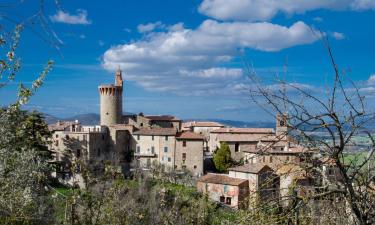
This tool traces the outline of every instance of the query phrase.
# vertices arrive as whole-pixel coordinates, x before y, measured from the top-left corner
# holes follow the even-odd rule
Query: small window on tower
[[[184,139],[183,143],[183,147],[186,147],[186,141]]]

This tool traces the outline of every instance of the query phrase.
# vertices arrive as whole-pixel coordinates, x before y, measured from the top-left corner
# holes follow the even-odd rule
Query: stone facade
[[[182,132],[177,135],[176,140],[176,157],[175,168],[179,170],[188,169],[193,175],[198,176],[202,176],[204,171],[203,164],[203,157],[204,141],[204,137],[198,134],[193,133],[189,132]]]
[[[212,200],[236,209],[243,208],[247,208],[247,203],[246,199],[249,195],[249,187],[248,180],[236,178],[232,178],[226,175],[216,174],[207,174],[199,179],[197,183],[197,190],[203,193],[208,195]]]
[[[116,73],[115,85],[103,85],[99,86],[100,100],[100,125],[106,126],[118,124],[122,123],[122,101],[123,87],[122,74],[119,69]]]

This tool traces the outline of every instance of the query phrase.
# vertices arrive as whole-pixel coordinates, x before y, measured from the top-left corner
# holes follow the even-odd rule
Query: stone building
[[[214,130],[210,132],[209,144],[209,148],[213,153],[216,149],[220,148],[221,143],[226,142],[229,146],[231,151],[231,155],[234,160],[239,161],[245,157],[245,152],[252,149],[255,149],[257,145],[260,141],[270,141],[274,140],[275,134],[273,128],[219,128],[221,129]]]
[[[197,190],[203,193],[208,195],[212,200],[236,209],[243,208],[247,208],[247,198],[249,195],[249,184],[248,180],[244,179],[230,177],[224,174],[212,174],[210,173],[198,179],[197,186]]]
[[[175,152],[177,130],[173,128],[143,128],[133,132],[133,137],[135,148],[135,152],[134,154],[137,161],[138,165],[142,167],[147,168],[156,163],[165,165],[170,168],[174,168],[175,162],[175,158],[176,150]]]
[[[143,128],[133,132],[133,138],[135,145],[135,158],[137,161],[138,165],[146,169],[155,163],[160,164],[172,169],[181,170],[187,170],[197,176],[203,175],[203,136],[189,132],[178,132],[173,128]]]
[[[273,169],[267,165],[260,163],[255,164],[246,164],[241,166],[233,167],[228,169],[229,173],[229,177],[244,179],[249,180],[249,190],[250,196],[253,200],[259,197],[259,199],[263,201],[272,200],[279,196],[279,190],[280,182],[278,177]]]
[[[204,138],[202,135],[191,132],[185,132],[181,132],[177,134],[176,139],[176,158],[175,165],[176,169],[181,170],[185,170],[191,171],[193,175],[198,176],[203,175],[204,169],[203,155],[204,143]]]
[[[213,131],[224,127],[225,126],[221,124],[216,122],[206,121],[189,121],[191,122],[186,122],[182,124],[182,130],[185,131],[189,131],[203,135],[204,139],[205,137],[204,147],[205,153],[212,153],[209,148],[209,145],[208,145],[210,138],[210,133]]]

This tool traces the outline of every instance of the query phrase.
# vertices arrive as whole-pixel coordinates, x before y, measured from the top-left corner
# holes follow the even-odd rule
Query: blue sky
[[[264,121],[272,119],[249,100],[247,89],[251,84],[243,72],[243,61],[251,62],[261,78],[267,81],[277,74],[282,74],[287,80],[317,92],[333,74],[325,48],[311,30],[321,30],[329,39],[340,68],[349,71],[348,76],[359,84],[371,105],[373,105],[375,89],[375,60],[375,28],[372,24],[375,19],[375,0],[301,0],[298,4],[290,0],[233,0],[229,1],[221,0],[133,0],[122,1],[109,0],[104,1],[62,1],[60,6],[50,3],[45,6],[45,14],[48,23],[58,37],[54,42],[62,42],[57,51],[32,31],[43,33],[37,26],[22,32],[22,43],[17,53],[22,59],[23,67],[17,81],[0,90],[0,104],[5,105],[14,100],[17,82],[21,81],[27,84],[34,79],[48,59],[55,60],[55,65],[44,85],[32,99],[28,106],[56,116],[66,117],[82,113],[99,113],[99,98],[97,87],[100,83],[113,83],[114,71],[119,65],[122,69],[125,81],[123,107],[126,112],[153,114],[173,114],[181,118],[212,118],[251,121]],[[27,1],[19,7],[11,7],[5,11],[15,18],[21,18],[32,14],[37,10],[36,1]],[[287,63],[288,73],[283,73]],[[3,17],[2,23],[8,23]]]

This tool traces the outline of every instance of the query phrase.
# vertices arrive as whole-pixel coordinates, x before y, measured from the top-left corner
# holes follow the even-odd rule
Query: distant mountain
[[[260,128],[275,128],[275,122],[250,122],[231,120],[213,119],[188,119],[183,121],[211,121],[220,123],[226,126],[233,127],[241,127],[245,128],[249,127]]]
[[[74,116],[66,118],[59,118],[52,115],[46,114],[44,114],[47,123],[50,124],[55,123],[60,120],[63,121],[71,121],[78,120],[81,124],[86,125],[95,125],[100,123],[100,115],[98,114],[93,113],[90,113],[86,114],[81,114]],[[211,121],[220,123],[226,126],[233,127],[255,127],[274,128],[276,123],[272,122],[249,122],[232,120],[212,119],[187,119],[183,121]],[[126,114],[130,114],[128,113],[123,113]]]
[[[47,124],[50,124],[55,123],[60,120],[63,121],[72,121],[77,120],[83,125],[94,125],[99,124],[100,118],[101,117],[97,114],[93,113],[89,113],[87,114],[81,114],[74,116],[66,118],[59,118],[48,114],[44,114]]]

